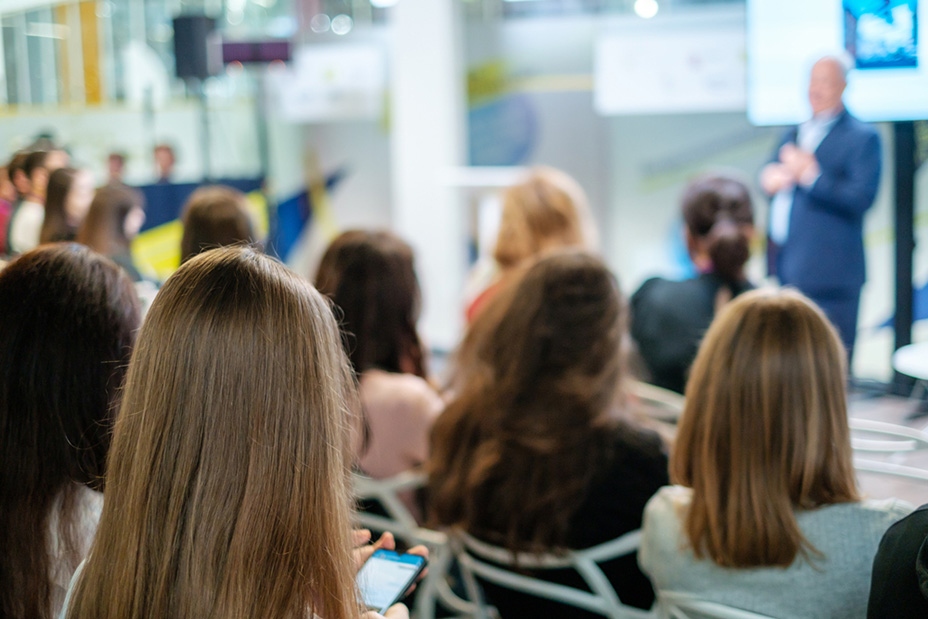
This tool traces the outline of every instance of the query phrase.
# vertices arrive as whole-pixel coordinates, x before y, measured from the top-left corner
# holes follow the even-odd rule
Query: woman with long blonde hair
[[[639,561],[658,591],[691,592],[705,599],[774,617],[797,619],[848,619],[865,617],[871,566],[881,536],[891,523],[911,510],[900,501],[865,501],[859,496],[852,461],[847,417],[845,352],[838,336],[819,308],[795,291],[759,290],[741,295],[722,310],[708,332],[696,358],[686,392],[686,404],[671,457],[671,480],[677,485],[663,489],[647,505]]]
[[[279,263],[249,248],[233,247],[206,252],[189,260],[165,283],[147,315],[129,369],[123,403],[115,427],[105,503],[96,540],[82,572],[74,578],[67,618],[198,617],[300,619],[317,616],[327,619],[357,618],[361,614],[354,580],[349,479],[350,431],[357,398],[330,307],[319,293]],[[405,616],[405,607],[397,607],[390,616]]]
[[[539,166],[532,169],[525,178],[505,191],[502,198],[502,212],[495,245],[492,252],[492,263],[476,267],[469,286],[472,290],[466,311],[467,321],[472,322],[492,297],[517,275],[519,267],[526,267],[534,260],[549,251],[566,248],[594,250],[596,245],[596,234],[586,195],[580,185],[569,174],[551,167]]]

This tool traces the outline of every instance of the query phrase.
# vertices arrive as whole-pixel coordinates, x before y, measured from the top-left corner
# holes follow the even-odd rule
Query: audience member
[[[545,252],[563,247],[594,248],[596,236],[586,197],[581,187],[567,174],[559,170],[546,167],[538,167],[522,182],[509,188],[503,195],[502,214],[491,266],[478,265],[469,285],[474,291],[466,309],[467,322],[472,322],[491,297],[502,287],[518,266],[524,266]]]
[[[28,196],[31,191],[31,184],[25,170],[25,163],[30,153],[21,151],[15,154],[8,165],[8,176],[16,191],[17,195],[17,200],[21,200]]]
[[[539,259],[522,278],[499,293],[473,324],[477,369],[472,369],[456,397],[434,426],[429,485],[432,519],[439,525],[460,527],[481,539],[510,550],[537,553],[593,546],[639,528],[645,503],[662,486],[668,483],[666,458],[659,438],[619,421],[617,392],[623,376],[620,348],[624,333],[624,308],[616,280],[599,259],[576,251],[565,251]],[[607,562],[603,568],[624,604],[650,609],[654,598],[651,586],[637,567],[634,555]],[[487,595],[503,616],[585,617],[576,609],[486,585]],[[569,584],[579,576],[562,572],[553,578]]]
[[[64,616],[71,618],[202,617],[355,618],[361,615],[354,582],[356,565],[351,549],[350,434],[356,395],[330,306],[312,287],[272,259],[250,249],[237,247],[209,251],[185,263],[163,286],[142,327],[129,370],[109,462],[107,493],[93,551],[72,581]],[[397,605],[386,616],[407,617],[405,606]]]
[[[176,156],[173,147],[165,143],[161,143],[156,145],[153,150],[157,179],[156,183],[163,184],[172,183],[172,179],[176,162]]]
[[[0,167],[0,256],[7,255],[6,240],[10,219],[15,204],[18,199],[18,194],[12,181],[9,166]]]
[[[138,305],[130,282],[113,263],[78,244],[47,245],[21,256],[0,273],[0,401],[0,592],[0,616],[12,618],[56,618],[72,574],[90,547],[99,518],[112,419],[138,323]]]
[[[127,272],[133,282],[139,282],[144,279],[136,267],[132,257],[130,247],[132,239],[137,235],[145,219],[145,215],[141,205],[139,194],[131,190],[114,186],[106,186],[99,189],[93,199],[86,217],[78,232],[77,241],[98,252],[109,257]]]
[[[36,151],[28,154],[23,163],[22,171],[29,183],[21,182],[21,186],[26,191],[22,196],[22,200],[11,216],[8,243],[12,254],[24,253],[37,246],[45,214],[44,207],[49,173],[45,165],[49,153],[45,151]]]
[[[113,152],[108,155],[107,162],[107,184],[120,186],[124,185],[123,177],[126,160],[126,154],[119,152]]]
[[[871,619],[912,619],[928,617],[928,505],[924,505],[889,528],[881,541],[874,561],[867,617]]]
[[[813,115],[809,120],[786,131],[771,162],[763,168],[760,179],[762,188],[771,198],[769,221],[768,264],[771,275],[776,275],[782,285],[795,286],[819,305],[836,327],[851,359],[856,338],[860,295],[866,276],[865,253],[863,236],[864,216],[875,200],[880,180],[882,152],[878,130],[852,116],[844,105],[843,97],[852,60],[845,56],[824,56],[813,65],[809,78],[808,98]]]
[[[705,599],[768,616],[795,619],[852,619],[865,617],[872,562],[881,536],[892,523],[912,510],[899,501],[863,501],[858,492],[852,461],[847,417],[845,352],[839,336],[820,309],[797,292],[764,290],[745,293],[722,310],[709,330],[697,356],[686,391],[686,401],[671,459],[671,480],[678,485],[662,489],[646,506],[639,562],[658,590],[691,593]]]
[[[656,385],[682,393],[685,386],[687,374],[703,337],[718,309],[733,298],[752,287],[746,278],[744,267],[750,255],[750,242],[754,234],[752,205],[749,190],[743,183],[730,177],[712,175],[693,181],[685,191],[682,201],[682,213],[686,228],[687,249],[699,274],[696,278],[680,281],[652,278],[645,282],[631,298],[631,332],[650,375],[647,379]]]
[[[428,456],[430,431],[433,423],[444,407],[443,401],[427,381],[425,350],[415,329],[419,313],[420,295],[412,248],[392,233],[355,230],[343,233],[329,247],[322,258],[316,278],[317,289],[332,300],[341,324],[343,343],[358,381],[366,434],[359,462],[362,472],[377,478],[389,477],[424,463]]]
[[[255,241],[252,222],[249,214],[245,195],[233,188],[224,186],[211,186],[198,189],[191,195],[184,207],[181,217],[183,232],[181,244],[181,264],[205,250],[240,243],[251,243]]]
[[[70,168],[60,168],[52,173],[49,177],[44,219],[40,234],[40,243],[75,240],[78,228],[86,216],[94,196],[94,187],[93,178],[89,171]]]

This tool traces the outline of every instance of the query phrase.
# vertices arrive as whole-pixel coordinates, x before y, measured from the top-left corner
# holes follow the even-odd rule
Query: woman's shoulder
[[[378,370],[368,370],[360,377],[359,386],[362,401],[367,409],[385,407],[383,408],[410,410],[435,417],[444,407],[444,402],[436,390],[424,379],[416,375]]]
[[[907,502],[899,499],[892,498],[888,499],[864,499],[856,502],[840,503],[827,506],[810,512],[824,518],[838,518],[854,520],[862,523],[873,522],[881,524],[885,522],[890,524],[912,513],[914,507]],[[888,524],[883,528],[888,528]]]

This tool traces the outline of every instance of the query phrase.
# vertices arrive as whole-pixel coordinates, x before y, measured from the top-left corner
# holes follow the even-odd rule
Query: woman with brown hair
[[[578,183],[563,171],[548,167],[540,166],[533,169],[523,181],[507,189],[503,196],[502,215],[493,254],[493,267],[484,273],[478,268],[473,277],[480,281],[471,284],[478,292],[469,302],[466,312],[468,322],[472,322],[490,299],[503,287],[519,266],[525,266],[545,252],[561,248],[572,247],[590,250],[596,245],[596,236],[586,196]]]
[[[89,171],[70,168],[59,168],[50,174],[48,182],[45,206],[45,215],[38,242],[44,243],[75,240],[79,226],[86,216],[94,196],[93,178]]]
[[[126,271],[134,283],[144,279],[135,265],[130,248],[131,242],[138,233],[145,219],[141,195],[125,187],[109,185],[97,190],[86,217],[78,232],[77,241],[110,258]]]
[[[189,198],[182,211],[183,236],[181,242],[181,264],[203,251],[234,244],[249,244],[255,241],[252,222],[249,214],[245,195],[234,188],[218,185],[198,188]]]
[[[616,280],[600,260],[585,253],[564,251],[540,259],[514,284],[498,294],[473,325],[474,360],[456,398],[435,424],[429,468],[430,514],[436,525],[458,527],[483,540],[510,550],[542,553],[590,547],[639,528],[645,503],[667,480],[667,461],[658,436],[636,429],[619,419],[619,393],[623,372],[620,349],[624,331],[624,308]],[[654,599],[651,587],[636,565],[634,555],[608,562],[603,567],[623,603],[649,609]],[[586,616],[577,609],[485,586],[487,596],[504,617],[534,616],[571,617]],[[561,582],[573,582],[566,573],[556,575]]]
[[[43,619],[57,617],[72,574],[89,549],[99,519],[113,416],[139,320],[139,310],[132,284],[112,262],[77,244],[46,245],[21,255],[0,273],[0,495],[0,617],[15,619]]]
[[[845,352],[836,331],[817,307],[796,291],[760,290],[744,294],[723,309],[709,330],[696,359],[686,393],[686,403],[671,459],[671,479],[677,485],[663,489],[647,505],[639,562],[658,590],[693,593],[702,598],[773,617],[796,619],[865,618],[872,561],[884,530],[912,509],[898,501],[862,501],[858,493],[852,459],[847,418]]]
[[[692,262],[699,273],[698,277],[680,281],[673,281],[657,277],[647,280],[631,298],[631,332],[649,373],[648,380],[661,387],[683,393],[687,376],[701,340],[718,309],[733,298],[754,287],[746,277],[745,266],[750,256],[750,243],[754,233],[752,202],[749,189],[740,181],[725,175],[708,175],[694,181],[687,187],[682,200],[682,213],[686,228],[686,243]]]
[[[351,419],[356,395],[330,307],[323,296],[279,263],[249,248],[231,247],[203,253],[181,266],[165,283],[146,317],[128,373],[122,405],[114,431],[106,498],[96,540],[82,571],[74,578],[65,617],[73,618],[201,617],[291,619],[347,619],[361,616],[354,580],[349,477]],[[405,607],[397,605],[388,617],[405,617]]]
[[[317,288],[332,300],[340,320],[344,345],[359,384],[361,403],[367,430],[359,464],[362,471],[375,478],[385,478],[422,464],[428,456],[430,431],[433,423],[444,407],[443,401],[427,381],[426,355],[416,329],[419,312],[420,294],[411,247],[391,232],[354,230],[343,233],[328,247],[321,261],[316,278]]]

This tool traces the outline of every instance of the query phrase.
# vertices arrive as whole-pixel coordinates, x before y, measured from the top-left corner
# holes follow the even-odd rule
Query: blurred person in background
[[[10,164],[0,167],[0,256],[7,255],[6,241],[10,218],[16,202],[18,198],[18,193],[15,186],[12,181],[12,174]]]
[[[161,184],[168,184],[172,182],[176,160],[176,156],[173,147],[165,143],[160,143],[154,147],[153,152],[156,174],[156,183]]]
[[[110,258],[126,272],[134,283],[138,283],[144,279],[135,265],[131,252],[131,244],[146,219],[138,193],[126,188],[107,186],[98,189],[90,205],[87,215],[78,231],[77,241]]]
[[[181,242],[181,263],[206,250],[234,244],[250,244],[256,241],[251,217],[248,211],[247,198],[243,193],[231,187],[218,185],[198,188],[190,197],[183,208],[181,216],[183,231]]]
[[[526,266],[545,252],[563,247],[575,247],[591,250],[596,247],[596,235],[586,196],[579,184],[563,171],[544,166],[534,168],[525,180],[507,189],[503,194],[501,219],[491,264],[478,264],[471,276],[468,286],[471,290],[466,310],[467,321],[472,322],[490,298],[505,285],[506,280],[521,266]]]
[[[813,117],[786,132],[773,159],[761,172],[761,185],[770,198],[768,262],[771,275],[776,275],[782,285],[794,286],[810,298],[822,309],[838,330],[850,359],[853,355],[857,328],[860,293],[866,276],[863,228],[864,215],[874,202],[879,184],[881,165],[881,143],[876,129],[858,120],[848,112],[843,102],[850,62],[846,57],[826,56],[817,61],[811,69],[808,94]]]
[[[61,168],[50,174],[45,207],[45,216],[40,234],[40,243],[76,240],[77,231],[87,214],[94,196],[94,187],[93,176],[89,171],[70,168]]]
[[[130,281],[112,262],[78,244],[47,245],[22,255],[0,273],[0,401],[0,592],[0,616],[13,619],[56,619],[72,574],[91,546],[99,517],[114,414],[139,321],[138,304]]]
[[[421,294],[415,270],[413,251],[407,243],[390,232],[354,230],[343,233],[332,242],[322,258],[315,281],[317,288],[333,302],[343,335],[343,344],[359,384],[365,439],[360,451],[359,466],[364,473],[376,478],[385,478],[424,464],[429,452],[429,437],[433,423],[444,408],[444,403],[428,380],[426,351],[417,332]]]
[[[126,160],[126,155],[121,152],[111,152],[107,158],[107,184],[120,186],[124,185],[123,179]]]
[[[21,186],[25,191],[19,204],[12,213],[8,241],[10,253],[15,254],[24,253],[38,245],[45,212],[44,206],[49,176],[49,172],[46,165],[49,153],[45,151],[35,151],[29,153],[23,161],[22,170],[25,178],[17,187]]]
[[[653,278],[646,281],[631,298],[631,333],[649,372],[648,382],[683,394],[688,372],[703,337],[718,310],[733,298],[753,287],[746,277],[745,266],[750,256],[750,245],[754,235],[753,207],[749,190],[744,183],[728,176],[710,175],[696,180],[687,187],[682,198],[682,214],[686,229],[686,244],[691,259],[699,274],[696,278],[680,281]]]

